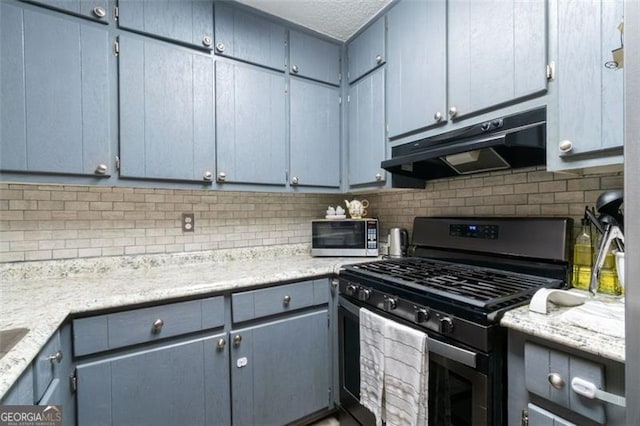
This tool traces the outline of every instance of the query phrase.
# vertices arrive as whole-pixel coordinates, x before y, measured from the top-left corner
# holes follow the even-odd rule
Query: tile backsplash
[[[143,254],[192,252],[221,249],[311,243],[309,220],[322,216],[328,205],[342,204],[345,198],[366,198],[370,201],[369,214],[380,218],[382,238],[384,242],[389,227],[400,226],[411,230],[414,216],[454,215],[459,216],[570,216],[579,223],[586,205],[594,205],[602,190],[623,188],[623,177],[621,173],[576,176],[546,172],[543,168],[531,168],[513,171],[497,172],[427,182],[426,189],[380,191],[354,195],[332,194],[304,194],[112,187],[21,184],[0,183],[0,262],[7,262]],[[181,228],[182,213],[195,213],[195,232],[183,232]]]
[[[5,262],[160,253],[174,253],[233,248],[309,243],[311,239],[309,220],[321,216],[328,206],[343,202],[344,197],[339,194],[292,194],[249,192],[215,192],[204,190],[158,189],[111,187],[11,184],[0,183],[0,262]],[[192,213],[195,217],[195,232],[183,232],[181,226],[182,213]]]
[[[486,173],[471,176],[443,179],[427,182],[426,188],[418,190],[384,191],[365,195],[371,204],[371,213],[380,219],[382,240],[386,240],[388,227],[403,227],[411,230],[414,216],[436,216],[440,215],[461,216],[550,216],[573,217],[574,227],[579,226],[586,205],[595,206],[595,201],[605,189],[623,189],[623,176],[621,172],[603,174],[577,175],[546,172],[543,167]]]

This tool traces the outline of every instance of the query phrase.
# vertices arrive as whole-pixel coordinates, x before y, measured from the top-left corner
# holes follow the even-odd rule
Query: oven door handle
[[[476,360],[477,353],[438,340],[427,335],[427,346],[429,351],[467,366],[475,369],[477,365]],[[340,306],[356,317],[359,317],[359,313],[360,307],[340,296],[339,301]]]

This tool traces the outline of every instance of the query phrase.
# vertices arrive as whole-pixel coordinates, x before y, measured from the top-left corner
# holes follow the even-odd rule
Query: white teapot
[[[366,216],[367,213],[366,208],[369,207],[369,203],[367,199],[359,201],[355,199],[351,201],[345,200],[345,204],[348,210],[350,217],[354,219],[359,219]]]

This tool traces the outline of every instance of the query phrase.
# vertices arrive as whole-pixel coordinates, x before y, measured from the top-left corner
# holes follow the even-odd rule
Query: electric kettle
[[[396,258],[402,257],[406,255],[408,244],[409,243],[408,232],[405,228],[390,228],[389,230],[388,239],[389,249],[388,253],[389,257]]]

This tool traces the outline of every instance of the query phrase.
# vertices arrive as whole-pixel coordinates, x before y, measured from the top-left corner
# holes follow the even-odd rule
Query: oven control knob
[[[358,299],[362,301],[366,301],[370,299],[371,295],[371,290],[363,288],[361,288],[358,293]]]
[[[355,296],[358,290],[357,286],[352,284],[348,284],[345,289],[345,293],[350,296]]]
[[[384,302],[383,301],[385,310],[390,311],[395,309],[397,305],[397,303],[395,299],[391,297],[385,297]]]
[[[449,333],[453,331],[454,325],[453,321],[451,318],[447,317],[443,317],[442,319],[441,317],[439,324],[439,328],[441,333]]]
[[[420,309],[416,309],[414,313],[414,321],[417,323],[422,323],[426,321],[429,317],[429,313],[427,309],[421,308]]]

